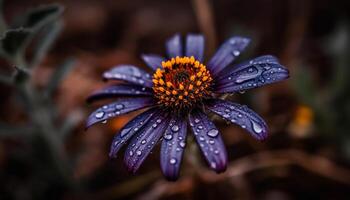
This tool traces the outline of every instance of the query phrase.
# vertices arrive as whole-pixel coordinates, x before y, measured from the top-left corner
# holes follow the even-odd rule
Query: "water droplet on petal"
[[[129,156],[133,156],[133,151],[129,151]]]
[[[172,139],[172,135],[170,134],[166,134],[165,136],[164,134],[164,138],[167,140],[171,140]]]
[[[210,166],[211,164],[211,168],[216,169],[216,163],[215,162],[211,162]]]
[[[216,137],[218,135],[219,131],[217,129],[213,129],[209,131],[208,131],[207,135],[211,137]]]
[[[236,50],[234,51],[233,52],[234,57],[235,56],[239,56],[240,52]]]
[[[171,163],[169,164],[176,164],[176,162],[177,162],[175,158],[171,158],[169,162]]]
[[[102,112],[97,112],[95,115],[95,117],[99,119],[103,117],[105,113],[101,111]]]
[[[179,143],[180,147],[184,148],[186,144],[184,141],[182,141]]]
[[[261,133],[263,129],[262,128],[259,124],[253,121],[251,121],[252,123],[252,125],[254,132],[259,133]]]
[[[195,123],[199,123],[200,121],[200,120],[196,118],[194,121]]]
[[[137,153],[136,154],[139,156],[141,156],[142,152],[139,150],[135,152]]]
[[[127,127],[126,129],[122,129],[120,135],[122,136],[120,137],[124,137],[130,130],[130,128],[128,129]]]
[[[161,123],[162,120],[161,119],[157,119],[156,121],[157,123]]]
[[[171,129],[173,130],[171,131],[177,132],[179,130],[179,126],[175,125],[174,126],[173,125]]]
[[[124,105],[122,104],[116,104],[115,107],[115,109],[120,110],[124,108]]]
[[[145,144],[146,142],[146,140],[142,140],[141,143],[141,144]]]

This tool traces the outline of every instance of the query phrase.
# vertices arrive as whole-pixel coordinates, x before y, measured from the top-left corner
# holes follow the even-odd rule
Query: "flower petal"
[[[201,62],[203,61],[204,49],[204,39],[203,35],[197,34],[188,34],[186,38],[186,56],[190,57],[193,56],[198,60]]]
[[[231,122],[236,124],[245,129],[253,136],[258,140],[262,140],[266,138],[268,134],[268,128],[264,120],[260,116],[250,109],[245,106],[227,101],[217,99],[211,100],[206,105],[209,110],[215,113],[225,119]]]
[[[247,62],[238,65],[231,70],[223,74],[226,74],[217,78],[216,92],[220,93],[224,93],[242,91],[262,86],[268,84],[283,80],[289,77],[289,71],[285,67],[281,65],[275,57],[267,55],[259,57]]]
[[[133,111],[143,108],[151,106],[155,104],[153,98],[147,97],[140,97],[136,98],[126,98],[120,99],[112,103],[99,108],[89,115],[86,125],[86,128],[88,128],[94,124],[99,122],[103,122],[109,119],[110,118],[114,117]]]
[[[87,98],[87,102],[90,103],[97,100],[115,97],[135,96],[149,96],[153,94],[151,89],[144,87],[136,85],[129,85],[123,84],[121,85],[117,85],[109,86],[103,89],[96,92],[95,92]]]
[[[152,87],[153,83],[152,82],[151,75],[149,74],[145,71],[137,67],[130,65],[119,65],[104,73],[103,75],[104,79],[109,80],[119,80],[128,82],[147,87]]]
[[[182,53],[183,51],[181,39],[181,36],[178,34],[176,34],[168,40],[167,39],[166,45],[166,49],[168,57],[169,58],[176,58],[174,57],[179,56],[181,57],[183,53]]]
[[[168,124],[168,119],[166,115],[162,112],[158,112],[153,115],[148,123],[143,127],[139,130],[138,134],[134,136],[131,142],[128,146],[125,153],[124,162],[127,167],[128,171],[135,173],[156,144],[163,134]]]
[[[154,71],[158,68],[161,68],[162,67],[161,62],[166,60],[164,59],[166,58],[157,55],[149,54],[144,54],[141,56],[143,60],[147,65],[150,68]]]
[[[171,120],[169,125],[164,134],[161,149],[161,165],[162,171],[165,177],[169,180],[175,181],[178,178],[183,154],[186,143],[187,128],[187,124],[185,119],[178,117],[173,117]]]
[[[207,65],[208,68],[211,72],[214,77],[222,70],[227,66],[234,61],[236,57],[238,57],[243,50],[247,47],[250,41],[250,39],[242,37],[239,37],[235,36],[237,37],[232,37],[225,42],[221,46],[210,60]]]
[[[212,121],[208,119],[205,113],[198,111],[196,111],[191,113],[189,120],[190,120],[190,125],[201,150],[207,161],[210,167],[218,173],[225,171],[227,164],[227,154],[226,149],[223,142],[218,130]]]
[[[116,157],[118,152],[123,145],[148,122],[151,117],[156,113],[158,109],[157,108],[153,108],[148,110],[137,116],[127,123],[115,136],[112,143],[110,150],[109,156],[114,158]]]

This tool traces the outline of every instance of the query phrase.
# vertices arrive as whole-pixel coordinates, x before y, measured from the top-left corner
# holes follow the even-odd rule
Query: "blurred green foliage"
[[[32,182],[40,182],[48,184],[47,187],[51,187],[68,188],[72,186],[70,166],[64,148],[64,142],[65,138],[76,124],[78,119],[74,115],[66,117],[63,122],[58,119],[59,114],[53,101],[53,96],[55,91],[65,76],[73,68],[74,64],[73,59],[68,59],[58,66],[51,76],[45,88],[41,89],[37,88],[33,83],[33,69],[41,63],[60,32],[62,27],[61,15],[64,9],[60,5],[52,4],[33,9],[15,18],[14,23],[8,24],[3,17],[3,11],[0,15],[0,55],[11,67],[11,73],[0,72],[0,82],[9,86],[15,90],[22,105],[23,109],[27,116],[27,121],[24,125],[10,124],[4,122],[0,122],[0,137],[4,138],[13,137],[17,137],[32,146],[31,151],[26,153],[32,154],[29,158],[37,158],[31,164],[34,175]],[[27,193],[32,195],[36,199],[46,196],[34,186],[31,187],[26,187]],[[2,1],[0,1],[0,8],[2,8]],[[50,191],[43,187],[44,191]]]
[[[348,24],[340,22],[335,32],[322,41],[324,51],[331,57],[331,63],[334,68],[330,70],[329,77],[325,77],[317,79],[316,74],[312,68],[301,65],[301,67],[297,68],[293,78],[294,88],[301,101],[306,105],[312,108],[314,112],[317,131],[326,139],[334,142],[339,149],[350,159],[350,137],[349,133],[350,127],[350,95],[349,91],[350,85],[350,79],[347,77],[350,73],[350,69],[348,65],[350,61],[349,53],[350,49],[350,30]],[[318,83],[319,79],[327,81],[326,83]],[[324,67],[331,67],[329,66],[321,66]]]

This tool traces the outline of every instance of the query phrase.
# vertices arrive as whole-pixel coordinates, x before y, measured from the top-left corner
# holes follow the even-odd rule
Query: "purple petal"
[[[146,97],[140,97],[136,98],[126,98],[120,99],[112,103],[99,108],[89,115],[86,125],[86,128],[88,128],[94,124],[99,122],[103,122],[109,119],[110,118],[114,117],[133,111],[150,106],[154,105],[155,103],[153,99],[154,98]]]
[[[151,75],[149,74],[145,71],[137,67],[130,65],[119,65],[104,73],[103,75],[104,79],[109,80],[119,80],[128,82],[147,87],[152,87],[153,83],[152,82]]]
[[[217,78],[216,92],[220,93],[224,93],[242,91],[262,86],[268,84],[283,80],[289,77],[289,72],[284,66],[280,65],[275,57],[271,56],[262,56],[252,60],[238,65],[231,70],[223,74],[226,74]]]
[[[112,143],[110,151],[109,156],[115,158],[118,152],[123,145],[148,122],[151,117],[156,113],[158,109],[157,108],[153,108],[148,110],[137,116],[127,123],[115,136]]]
[[[160,112],[161,113],[155,113],[147,124],[139,130],[138,134],[134,136],[132,140],[128,146],[125,153],[124,161],[129,171],[135,173],[154,147],[163,134],[168,124],[168,119],[165,114]]]
[[[182,56],[182,51],[183,51],[182,47],[181,36],[178,34],[176,34],[168,40],[167,39],[166,45],[166,49],[168,57],[169,58],[175,58],[177,56]]]
[[[207,65],[208,69],[209,69],[214,77],[222,70],[227,66],[234,61],[236,57],[238,57],[243,50],[247,47],[250,41],[250,39],[242,37],[231,37],[231,38],[221,45],[221,46],[210,60]]]
[[[165,177],[169,180],[175,181],[178,178],[183,154],[186,143],[187,125],[186,120],[182,118],[178,117],[173,117],[171,120],[169,125],[164,134],[161,149],[161,165],[162,171]]]
[[[203,35],[188,34],[186,40],[186,56],[190,57],[193,56],[198,60],[201,62],[203,61],[204,47],[204,39]]]
[[[145,63],[146,63],[149,68],[151,68],[154,72],[157,68],[161,68],[162,67],[161,62],[166,60],[164,59],[166,58],[157,55],[145,54],[141,56],[143,57],[142,58]]]
[[[195,112],[192,112],[189,119],[190,121],[190,125],[201,150],[207,161],[210,167],[218,173],[225,171],[227,164],[227,154],[226,149],[223,142],[218,130],[215,126],[213,122],[203,113],[199,111]]]
[[[262,140],[266,138],[268,134],[268,129],[266,124],[264,120],[260,116],[250,109],[244,106],[234,103],[227,101],[217,99],[215,100],[210,100],[206,105],[209,110],[215,113],[225,119],[231,122],[236,124],[245,129],[253,136],[258,140]]]
[[[103,89],[96,92],[95,92],[87,98],[87,102],[90,103],[97,100],[115,97],[135,96],[149,96],[153,94],[152,90],[148,88],[136,85],[128,85],[122,84],[124,85],[117,85],[109,86]]]

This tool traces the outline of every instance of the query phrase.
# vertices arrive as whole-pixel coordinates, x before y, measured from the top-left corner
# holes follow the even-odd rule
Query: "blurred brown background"
[[[64,26],[63,31],[42,64],[33,73],[35,87],[44,88],[58,63],[70,56],[76,60],[75,67],[64,79],[54,96],[54,102],[57,106],[60,121],[72,115],[79,122],[63,142],[64,149],[68,158],[70,183],[55,180],[56,176],[41,157],[40,144],[29,142],[27,137],[0,137],[0,199],[273,199],[350,199],[350,138],[349,134],[350,106],[348,71],[349,63],[349,23],[350,7],[348,1],[312,0],[245,0],[215,0],[144,1],[138,0],[56,0],[9,0],[4,2],[4,16],[7,21],[13,20],[15,16],[41,4],[59,3],[65,6],[63,17]],[[249,105],[266,120],[270,130],[270,136],[267,141],[257,142],[237,126],[218,120],[216,122],[222,133],[229,154],[230,164],[227,172],[217,175],[209,170],[204,162],[196,167],[185,159],[182,165],[181,178],[176,182],[167,182],[161,175],[159,164],[159,150],[155,150],[147,159],[139,172],[135,175],[128,174],[123,165],[123,151],[114,161],[108,158],[109,147],[114,134],[136,113],[128,114],[84,132],[84,120],[97,105],[87,105],[84,100],[93,91],[106,85],[101,79],[102,72],[115,65],[127,63],[145,67],[139,57],[141,53],[164,54],[164,40],[178,32],[184,34],[192,32],[206,34],[206,60],[224,40],[233,35],[240,35],[252,38],[252,44],[237,62],[266,54],[276,55],[291,72],[291,79],[233,96],[232,100]],[[27,119],[19,104],[14,87],[0,85],[0,121],[16,125],[24,123]],[[11,68],[9,63],[3,62],[1,68],[8,72]]]

